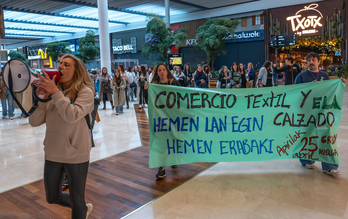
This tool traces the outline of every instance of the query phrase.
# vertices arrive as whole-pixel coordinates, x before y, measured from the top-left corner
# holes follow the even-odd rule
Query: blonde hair
[[[250,61],[248,64],[248,67],[250,63],[251,67],[252,69],[253,67],[253,65]]]
[[[88,74],[87,69],[84,64],[80,59],[75,56],[71,54],[67,54],[62,57],[61,61],[66,58],[71,58],[74,62],[74,74],[72,79],[73,81],[69,89],[69,92],[67,96],[70,100],[75,101],[76,98],[78,94],[82,89],[86,87],[90,88],[93,92],[95,97],[95,90],[93,82],[91,78]],[[59,81],[57,87],[62,88],[62,85]]]

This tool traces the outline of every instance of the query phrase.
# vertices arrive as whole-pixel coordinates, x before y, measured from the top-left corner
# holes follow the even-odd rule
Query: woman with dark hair
[[[105,67],[102,68],[102,73],[100,77],[101,83],[99,95],[100,96],[102,101],[103,101],[104,107],[103,106],[104,111],[106,108],[106,101],[110,101],[113,110],[114,108],[114,107],[112,99],[112,95],[113,91],[111,87],[110,81],[111,81],[110,75],[107,72],[107,68]]]
[[[241,84],[241,88],[246,88],[247,77],[247,75],[248,77],[247,72],[243,64],[241,63],[240,62],[239,66],[241,74],[242,83]]]
[[[134,102],[134,98],[136,94],[137,81],[136,80],[136,75],[132,67],[129,67],[128,69],[128,73],[129,75],[132,79],[132,81],[129,86],[130,88],[130,92],[131,102]]]
[[[272,87],[272,76],[273,78],[272,69],[272,62],[268,61],[266,61],[263,65],[263,66],[260,70],[258,77],[259,86],[262,87]]]
[[[197,69],[194,74],[194,78],[195,86],[196,88],[200,87],[201,88],[207,88],[208,86],[208,78],[206,74],[204,72],[201,66],[202,65],[197,65]]]
[[[114,101],[116,108],[116,115],[119,115],[119,113],[123,113],[123,105],[125,105],[125,94],[124,96],[125,89],[127,85],[125,81],[121,76],[118,70],[116,69],[113,77],[112,84],[112,88],[114,89],[114,93],[113,98],[114,96]]]
[[[44,185],[47,202],[51,204],[58,204],[72,209],[71,218],[76,219],[86,219],[92,211],[93,205],[85,203],[85,189],[90,157],[90,150],[92,146],[91,139],[91,132],[85,120],[91,119],[91,113],[94,108],[94,98],[95,94],[93,81],[88,74],[85,65],[81,60],[70,54],[66,54],[61,60],[58,69],[62,76],[57,85],[55,83],[55,75],[52,80],[42,69],[44,77],[38,74],[40,80],[34,81],[34,85],[38,87],[36,95],[44,95],[44,100],[51,96],[52,100],[46,103],[40,102],[37,109],[29,118],[29,122],[31,126],[36,127],[46,123],[46,130],[44,144],[45,159],[44,168]],[[66,172],[69,182],[69,193],[62,192],[62,185],[64,172]]]
[[[208,81],[207,81],[209,89],[210,87],[210,79],[212,76],[212,74],[211,74],[209,65],[205,64],[204,66],[203,64],[203,70],[204,72],[207,76]]]
[[[124,91],[125,95],[125,98],[127,106],[127,109],[129,109],[129,101],[128,90],[129,90],[128,88],[130,84],[132,81],[132,79],[128,73],[129,72],[126,72],[123,65],[121,64],[118,65],[118,70],[120,74],[120,76],[124,79],[126,83],[125,92]]]
[[[218,80],[220,84],[219,88],[226,88],[228,83],[229,77],[229,70],[227,66],[222,66],[222,68],[220,70]]]
[[[184,70],[183,72],[186,77],[188,84],[189,88],[190,87],[194,86],[192,84],[192,71],[191,73],[189,64],[185,64],[184,66]]]
[[[240,88],[242,82],[240,70],[238,64],[235,62],[234,61],[231,67],[231,71],[229,75],[231,85],[229,86],[232,88]]]
[[[151,83],[165,85],[169,85],[180,86],[180,84],[174,77],[171,73],[167,66],[163,64],[158,64],[155,69],[153,78]],[[156,178],[159,179],[166,177],[167,173],[166,175],[165,168],[163,167],[159,167],[158,172],[156,175]],[[148,88],[148,84],[146,84],[145,89],[147,90]],[[171,167],[174,168],[178,167],[175,165]]]
[[[140,69],[137,75],[138,87],[138,95],[139,105],[140,103],[139,108],[144,108],[145,106],[144,89],[145,86],[148,81],[148,77],[149,77],[144,66],[140,66]]]

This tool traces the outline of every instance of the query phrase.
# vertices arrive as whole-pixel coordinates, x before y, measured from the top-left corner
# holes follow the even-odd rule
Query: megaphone
[[[30,83],[31,78],[31,74],[29,69],[26,63],[19,59],[10,59],[5,65],[3,71],[3,81],[5,85],[8,90],[13,91],[13,93],[20,93],[26,90]]]
[[[27,117],[31,115],[35,110],[38,106],[38,102],[47,102],[51,100],[51,98],[45,99],[45,100],[40,98],[36,95],[36,91],[37,87],[32,83],[35,80],[39,79],[37,74],[42,74],[39,72],[31,71],[25,62],[19,59],[10,59],[6,64],[3,69],[3,80],[4,84],[11,94],[14,100],[17,104],[21,110],[24,116]],[[32,94],[34,98],[34,102],[32,107],[28,112],[24,109],[22,105],[18,100],[15,95],[15,93],[23,93],[27,88],[31,83],[32,89]],[[51,79],[56,74],[55,82],[59,82],[61,75],[59,71],[55,69],[43,69],[48,75]]]

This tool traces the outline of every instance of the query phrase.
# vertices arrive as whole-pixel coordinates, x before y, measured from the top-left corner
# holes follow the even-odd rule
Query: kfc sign
[[[293,16],[291,16],[287,17],[287,21],[291,21],[291,26],[294,33],[300,36],[304,34],[314,34],[318,32],[318,28],[323,26],[322,25],[321,23],[323,16],[320,11],[316,9],[318,6],[318,4],[312,4],[308,6],[303,7],[305,8],[300,10]]]

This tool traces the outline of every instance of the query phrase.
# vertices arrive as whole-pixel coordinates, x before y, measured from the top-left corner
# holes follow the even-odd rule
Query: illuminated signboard
[[[310,34],[314,34],[319,32],[318,28],[322,27],[322,23],[321,23],[323,16],[320,11],[316,9],[319,5],[317,4],[310,4],[309,6],[305,6],[304,9],[299,10],[294,16],[288,16],[286,20],[290,21],[292,30],[295,34],[300,36],[303,35]]]
[[[127,53],[132,52],[130,53],[135,53],[137,52],[136,45],[136,37],[132,37],[131,39],[131,43],[130,44],[122,45],[122,43],[121,39],[113,39],[112,42],[113,45],[112,48],[114,54],[118,54]]]
[[[271,35],[270,38],[270,46],[273,47],[277,48],[281,47],[285,47],[292,46],[296,45],[296,35]]]

